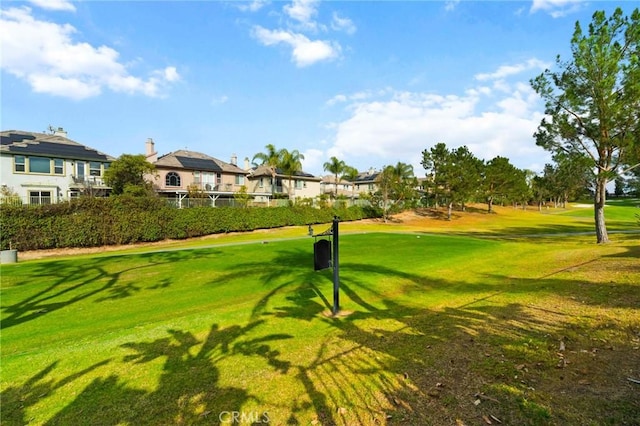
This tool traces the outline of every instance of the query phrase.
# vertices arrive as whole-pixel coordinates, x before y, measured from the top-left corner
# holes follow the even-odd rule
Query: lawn
[[[320,425],[435,424],[636,424],[640,414],[640,385],[628,379],[640,379],[640,234],[612,234],[613,243],[597,247],[592,236],[563,234],[584,231],[588,223],[571,215],[497,208],[494,216],[478,211],[457,214],[451,222],[428,216],[400,216],[390,223],[341,223],[340,254],[341,314],[332,317],[332,271],[313,272],[313,238],[305,237],[306,229],[292,228],[155,246],[120,252],[46,258],[2,266],[1,424],[234,424],[315,424]],[[639,229],[632,215],[619,214],[620,230]]]

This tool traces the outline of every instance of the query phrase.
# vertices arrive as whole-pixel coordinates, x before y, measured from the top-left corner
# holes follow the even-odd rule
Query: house
[[[246,177],[248,173],[237,165],[237,157],[233,156],[230,163],[225,162],[203,153],[185,150],[180,150],[158,157],[153,140],[148,138],[145,149],[147,160],[156,166],[156,176],[147,176],[153,183],[154,190],[161,196],[173,199],[179,207],[194,204],[197,198],[197,205],[207,205],[216,206],[233,204],[236,195],[243,187],[247,188]]]
[[[42,133],[14,130],[0,131],[0,183],[5,194],[12,194],[14,199],[19,199],[22,203],[33,204],[48,204],[76,197],[82,194],[88,194],[96,196],[107,196],[111,190],[103,181],[104,172],[115,158],[68,138],[63,128],[58,128],[49,133]]]
[[[321,179],[311,174],[301,171],[295,173],[290,177],[280,169],[273,170],[264,164],[251,170],[248,176],[248,190],[255,195],[255,201],[260,202],[268,202],[271,198],[278,197],[295,199],[300,198],[314,198],[321,194],[320,184]]]
[[[343,196],[351,198],[353,197],[357,197],[359,193],[355,189],[355,184],[339,177],[338,179],[337,192],[337,196]],[[335,175],[327,175],[322,177],[321,184],[321,192],[324,194],[328,194],[334,196],[336,193]]]
[[[361,193],[372,194],[376,192],[379,188],[379,181],[381,172],[375,170],[372,168],[367,171],[360,173],[357,178],[353,182],[355,186],[355,192],[359,194]]]

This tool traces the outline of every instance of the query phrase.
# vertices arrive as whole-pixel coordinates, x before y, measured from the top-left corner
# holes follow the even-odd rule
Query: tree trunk
[[[605,220],[604,210],[606,199],[606,187],[607,181],[605,177],[598,175],[596,178],[596,185],[594,205],[595,227],[596,235],[598,244],[608,243],[609,241]]]
[[[448,219],[450,222],[452,215],[452,210],[453,202],[449,202],[448,207]]]
[[[493,197],[488,197],[488,213],[492,213]]]

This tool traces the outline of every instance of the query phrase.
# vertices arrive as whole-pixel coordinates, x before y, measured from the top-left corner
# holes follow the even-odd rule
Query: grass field
[[[139,247],[110,252],[53,256],[2,266],[1,309],[1,421],[3,425],[34,424],[151,425],[174,424],[457,425],[502,424],[637,425],[640,418],[640,385],[628,379],[640,379],[640,233],[611,233],[612,244],[597,246],[593,236],[581,234],[594,228],[581,209],[539,211],[498,208],[492,216],[473,208],[448,222],[427,211],[399,216],[388,224],[372,221],[341,224],[340,253],[341,314],[332,317],[332,271],[313,272],[313,238],[305,237],[306,229],[292,228]],[[610,231],[639,231],[634,205],[611,205]]]

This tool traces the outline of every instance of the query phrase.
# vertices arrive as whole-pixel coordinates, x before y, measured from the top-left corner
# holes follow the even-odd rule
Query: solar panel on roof
[[[43,155],[66,158],[107,161],[108,159],[106,155],[97,152],[96,150],[88,149],[84,146],[80,145],[75,145],[46,142],[43,141],[35,144],[28,144],[25,146],[9,146],[9,152],[16,153],[39,155]]]
[[[184,168],[193,170],[208,171],[222,172],[222,168],[214,161],[209,159],[203,159],[187,157],[180,156],[176,156],[176,158]]]
[[[31,135],[12,133],[10,133],[6,136],[1,136],[1,144],[4,145],[9,145],[16,142],[20,142],[24,140],[34,140],[35,136]]]

